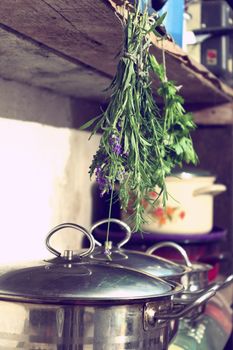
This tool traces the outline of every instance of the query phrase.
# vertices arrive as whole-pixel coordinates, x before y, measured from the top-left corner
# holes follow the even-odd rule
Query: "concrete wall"
[[[88,228],[91,220],[91,182],[89,178],[88,170],[91,160],[99,141],[98,135],[88,141],[89,133],[72,128],[82,120],[95,116],[100,111],[98,103],[72,99],[57,95],[47,91],[8,81],[0,80],[0,163],[0,240],[1,246],[0,263],[16,260],[43,258],[49,255],[44,244],[45,236],[52,227],[63,222],[76,222]],[[58,232],[57,239],[52,241],[57,249],[78,248],[82,236],[70,230]]]

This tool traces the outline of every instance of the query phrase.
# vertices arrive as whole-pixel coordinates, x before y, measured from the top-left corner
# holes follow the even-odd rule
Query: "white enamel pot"
[[[166,182],[168,194],[168,200],[164,208],[160,203],[154,207],[146,203],[145,207],[147,223],[142,227],[144,231],[164,233],[187,234],[205,234],[211,231],[213,227],[213,219],[214,197],[226,191],[226,185],[215,183],[216,177],[210,175],[206,172],[193,173],[189,172],[181,172],[166,178]],[[156,193],[152,191],[151,195],[155,200]]]

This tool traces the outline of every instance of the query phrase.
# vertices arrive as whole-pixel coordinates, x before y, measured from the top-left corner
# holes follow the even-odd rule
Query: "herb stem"
[[[109,242],[110,226],[110,222],[112,210],[113,198],[114,187],[112,186],[110,198],[109,208],[108,219],[107,231],[106,235],[106,239],[105,246],[107,247],[109,246]]]

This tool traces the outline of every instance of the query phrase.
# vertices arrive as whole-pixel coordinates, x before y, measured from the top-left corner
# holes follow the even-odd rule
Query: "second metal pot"
[[[194,263],[190,261],[185,249],[178,244],[174,242],[166,241],[167,242],[162,242],[154,244],[154,245],[147,249],[146,254],[152,255],[159,250],[163,248],[169,248],[174,249],[179,252],[184,261],[183,265],[188,267],[190,269],[186,273],[186,284],[184,284],[185,290],[190,292],[194,292],[202,290],[207,287],[209,283],[208,278],[208,272],[211,270],[212,266],[208,264],[200,263]]]
[[[114,218],[104,219],[95,223],[90,229],[90,233],[93,234],[96,228],[104,224],[109,223],[117,224],[124,229],[126,235],[124,239],[117,243],[113,244],[111,240],[103,245],[99,241],[95,239],[95,244],[96,246],[92,253],[86,258],[98,262],[107,262],[110,264],[119,264],[128,268],[134,268],[141,272],[149,274],[154,277],[159,277],[178,282],[187,287],[188,287],[187,273],[192,271],[190,270],[189,263],[185,265],[177,264],[166,259],[154,255],[132,250],[122,248],[131,238],[131,228],[124,222]],[[110,233],[110,239],[111,237],[111,231]]]
[[[206,291],[214,290],[217,291],[233,283],[233,275],[229,275],[224,281],[220,281],[209,285],[208,273],[213,266],[207,264],[201,263],[194,263],[190,261],[185,249],[176,243],[167,241],[158,243],[147,249],[146,253],[150,255],[156,252],[162,248],[169,248],[174,249],[179,252],[184,260],[185,265],[189,267],[189,271],[186,272],[186,283],[184,284],[185,290],[178,299],[177,301],[182,302],[185,304],[190,302],[194,297],[200,295],[205,294]],[[204,303],[198,307],[193,309],[192,312],[186,314],[185,318],[191,319],[195,319],[204,312],[205,307],[205,303]]]

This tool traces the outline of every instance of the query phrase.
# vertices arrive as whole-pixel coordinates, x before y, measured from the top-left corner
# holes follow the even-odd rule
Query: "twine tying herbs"
[[[166,188],[165,178],[170,174],[174,166],[181,165],[183,161],[195,163],[197,159],[189,132],[195,128],[191,115],[187,114],[184,109],[182,97],[178,95],[178,89],[173,82],[167,79],[165,63],[165,54],[163,48],[163,63],[159,64],[154,56],[149,53],[150,41],[149,34],[152,32],[161,39],[160,35],[156,29],[162,23],[164,16],[150,17],[147,12],[140,13],[138,5],[128,16],[124,29],[124,42],[123,53],[119,61],[116,74],[110,86],[111,96],[109,103],[105,111],[99,116],[86,123],[81,129],[94,125],[91,136],[99,130],[102,132],[99,148],[94,156],[90,169],[90,176],[95,175],[102,195],[111,191],[111,200],[109,214],[111,216],[113,190],[117,184],[119,198],[122,209],[128,211],[134,231],[139,231],[146,220],[143,204],[145,200],[155,206],[160,197],[165,206],[168,195]],[[163,108],[158,107],[153,96],[151,86],[151,74],[159,81],[158,93],[163,101]],[[158,194],[156,200],[150,199],[149,192],[156,190]],[[109,234],[109,224],[107,234],[107,242]]]
[[[125,52],[123,56],[123,57],[131,59],[136,65],[137,63],[137,57],[134,56],[128,52]]]

